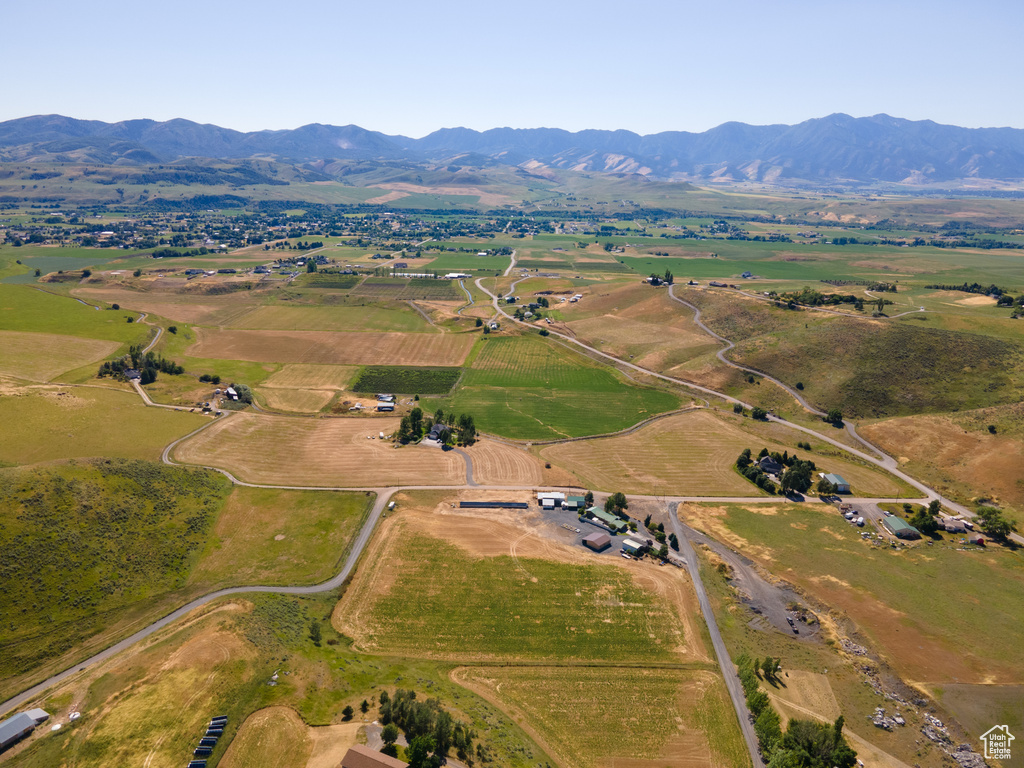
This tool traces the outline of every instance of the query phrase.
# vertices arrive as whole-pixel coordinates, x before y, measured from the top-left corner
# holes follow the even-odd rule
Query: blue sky
[[[967,126],[1024,126],[1023,67],[1016,51],[1024,25],[1024,4],[1016,0],[799,1],[563,0],[392,2],[185,0],[173,2],[35,0],[8,4],[3,13],[6,74],[0,120],[49,113],[109,121],[145,117],[161,120],[180,117],[242,130],[293,128],[307,123],[354,124],[382,132],[421,136],[441,127],[539,127],[625,129],[646,133],[668,130],[701,131],[730,120],[759,124],[793,123],[839,111],[859,116],[881,113]]]

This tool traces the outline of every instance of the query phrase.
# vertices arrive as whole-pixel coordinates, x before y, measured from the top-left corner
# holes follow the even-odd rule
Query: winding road
[[[237,485],[262,488],[305,490],[362,491],[376,493],[376,499],[366,520],[353,542],[347,559],[337,575],[321,584],[305,586],[242,586],[222,589],[197,598],[86,660],[24,691],[0,705],[1,714],[37,697],[51,686],[107,659],[152,635],[195,609],[226,596],[256,592],[288,594],[312,594],[337,589],[350,576],[372,535],[376,525],[392,495],[399,491],[422,490],[467,490],[537,491],[537,486],[493,486],[476,484],[473,478],[472,459],[464,452],[457,449],[466,461],[467,473],[466,484],[450,486],[414,486],[363,488],[293,486],[254,484],[241,481],[225,469],[208,467],[222,473]],[[712,641],[713,646],[755,768],[763,768],[755,735],[748,716],[742,690],[718,627],[700,576],[691,540],[692,531],[681,523],[676,514],[670,514]],[[945,506],[971,516],[971,512],[902,472],[894,459],[858,435],[849,423],[845,423],[852,436],[867,449],[878,454],[877,458],[812,430],[769,415],[770,420],[813,436],[888,471],[924,493],[921,504],[936,498]],[[753,406],[731,396],[624,361],[557,331],[549,330],[551,334],[615,365],[748,408]],[[820,415],[799,393],[772,377],[730,361],[723,355],[735,345],[703,324],[697,307],[676,296],[670,286],[669,293],[674,300],[693,310],[695,324],[726,347],[718,352],[718,359],[727,365],[766,378],[789,393],[807,411]],[[635,498],[671,504],[708,502],[777,503],[778,497],[685,497],[631,495]],[[491,298],[496,313],[527,328],[535,328],[529,323],[517,320],[502,309],[498,296],[482,285],[483,278],[478,278],[475,285]],[[177,445],[217,422],[212,421],[167,445],[161,457],[165,464],[175,464],[171,455]],[[147,406],[189,410],[183,407],[154,403],[135,381],[135,388]],[[145,350],[154,348],[162,333],[160,328]],[[505,275],[516,265],[515,252]],[[859,502],[883,501],[876,499],[850,499]],[[1015,535],[1014,539],[1024,544],[1024,538]],[[814,498],[805,503],[822,503]]]

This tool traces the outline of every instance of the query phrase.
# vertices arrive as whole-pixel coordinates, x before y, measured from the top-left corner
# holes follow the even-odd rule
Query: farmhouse
[[[888,532],[897,537],[903,539],[916,539],[921,537],[920,532],[900,518],[895,516],[887,516],[882,519],[882,525]]]
[[[837,488],[836,492],[842,494],[848,494],[851,492],[849,483],[840,475],[832,473],[819,473],[819,476],[826,480]]]
[[[238,393],[232,387],[228,387],[225,391],[225,393],[231,400],[238,401]]]
[[[537,494],[537,499],[542,508],[551,509],[562,507],[563,503],[566,499],[566,494],[559,492],[542,492]]]
[[[945,531],[955,533],[965,533],[967,529],[963,521],[953,518],[944,518],[940,521],[940,525]]]
[[[765,472],[771,474],[779,474],[783,469],[783,465],[769,456],[763,456],[758,462],[758,466]]]
[[[582,544],[596,552],[600,552],[611,546],[611,537],[606,533],[594,532],[583,538]]]
[[[49,719],[49,714],[41,709],[33,709],[15,715],[0,723],[0,750],[5,749],[31,733],[37,725]]]
[[[728,287],[726,283],[723,283],[719,281],[710,281],[708,286],[715,287]]]
[[[451,431],[450,427],[442,423],[435,423],[429,431],[428,438],[442,443],[446,434]]]
[[[407,768],[407,763],[383,754],[365,745],[355,744],[348,750],[337,768]]]

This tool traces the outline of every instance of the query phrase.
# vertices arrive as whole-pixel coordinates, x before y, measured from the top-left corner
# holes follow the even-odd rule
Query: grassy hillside
[[[789,384],[804,383],[806,397],[821,408],[840,407],[846,415],[857,417],[881,417],[925,412],[961,410],[1020,400],[1023,392],[1019,370],[1024,360],[1021,345],[975,333],[959,332],[895,323],[833,318],[743,342],[731,353],[732,359],[768,373]]]
[[[99,460],[52,468],[0,470],[0,614],[6,618],[0,624],[0,676],[6,678],[26,672],[50,657],[57,656],[120,620],[139,605],[183,585],[206,540],[212,523],[230,488],[226,479],[216,473],[127,460]]]
[[[126,322],[126,318],[136,319],[138,313],[125,311],[99,310],[73,299],[55,295],[27,286],[0,285],[0,330],[60,334],[115,341],[127,344],[149,339],[150,327]]]

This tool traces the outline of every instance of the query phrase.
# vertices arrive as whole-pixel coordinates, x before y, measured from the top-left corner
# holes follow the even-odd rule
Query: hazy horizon
[[[160,121],[179,117],[243,131],[284,129],[312,123],[353,124],[390,135],[423,136],[442,126],[586,129],[626,129],[643,135],[670,130],[701,132],[731,120],[755,125],[792,124],[838,112],[854,115],[886,114],[966,127],[1024,127],[1024,103],[1015,98],[1016,44],[1024,25],[1024,6],[1005,0],[977,0],[968,12],[952,0],[889,2],[866,0],[852,10],[846,6],[787,0],[769,6],[750,0],[714,4],[641,0],[625,8],[609,1],[548,3],[527,0],[512,7],[492,7],[462,0],[446,0],[430,5],[398,0],[384,7],[309,0],[291,3],[286,14],[269,1],[207,3],[183,0],[172,9],[112,0],[70,6],[58,0],[9,7],[5,48],[16,69],[0,106],[0,121],[43,113],[114,122],[143,116]]]

